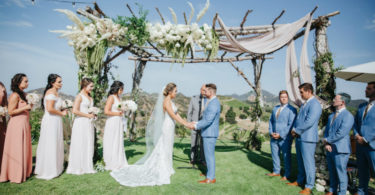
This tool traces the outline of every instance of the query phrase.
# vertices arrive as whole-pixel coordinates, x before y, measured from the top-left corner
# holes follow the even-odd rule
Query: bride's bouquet
[[[67,99],[62,102],[61,110],[69,109],[73,107],[73,102],[71,100]]]
[[[29,104],[35,105],[39,102],[40,98],[39,95],[38,95],[34,93],[29,93],[28,95],[27,93],[26,99]]]
[[[3,122],[3,117],[6,116],[6,115],[8,111],[6,107],[1,107],[0,105],[0,122]]]

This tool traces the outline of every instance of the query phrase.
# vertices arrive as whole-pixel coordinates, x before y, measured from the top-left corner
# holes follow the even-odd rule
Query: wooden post
[[[314,47],[316,53],[316,57],[314,61],[314,69],[316,73],[315,79],[316,81],[316,95],[330,103],[334,97],[335,91],[336,86],[333,73],[333,64],[332,55],[329,50],[327,36],[327,28],[330,24],[328,17],[319,17],[319,18],[315,33],[316,37]],[[324,145],[320,140],[317,145],[315,157],[316,167],[316,186],[315,186],[318,191],[323,191],[329,188],[328,182],[329,180],[329,176],[326,164],[326,157]],[[328,120],[328,117],[331,112],[329,109],[324,109],[322,113],[320,121],[320,125],[319,135],[322,136],[323,135],[323,131],[322,127],[325,126]]]

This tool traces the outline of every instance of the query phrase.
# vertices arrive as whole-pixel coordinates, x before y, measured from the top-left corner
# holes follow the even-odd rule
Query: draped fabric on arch
[[[241,38],[236,39],[229,31],[220,17],[218,17],[218,21],[227,39],[225,40],[220,40],[219,48],[231,52],[248,53],[252,55],[263,55],[272,53],[287,45],[285,72],[287,90],[291,101],[295,102],[298,106],[301,101],[301,98],[299,94],[298,86],[303,82],[307,82],[312,83],[311,70],[308,57],[307,48],[307,41],[311,25],[312,17],[311,13],[292,23],[277,25],[274,30],[257,36]],[[300,59],[300,70],[298,67],[297,59],[294,44],[294,37],[305,25],[306,24],[304,37]]]

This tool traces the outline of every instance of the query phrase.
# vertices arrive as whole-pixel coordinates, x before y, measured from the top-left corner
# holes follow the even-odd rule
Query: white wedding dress
[[[150,120],[147,125],[146,134],[147,151],[144,157],[138,161],[133,165],[128,165],[118,170],[113,171],[110,173],[112,177],[116,179],[121,185],[134,187],[139,186],[152,186],[157,185],[170,184],[170,176],[175,173],[173,166],[173,148],[174,140],[175,122],[169,115],[167,112],[163,112],[162,103],[163,98],[159,96],[159,100],[157,102]],[[171,102],[174,112],[177,113],[177,108],[173,102]]]

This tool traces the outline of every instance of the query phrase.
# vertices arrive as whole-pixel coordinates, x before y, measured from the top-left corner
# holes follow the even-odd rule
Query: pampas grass
[[[208,9],[210,4],[209,0],[207,0],[205,6],[199,13],[197,16],[197,18],[196,22],[199,22],[202,17],[204,16]]]

